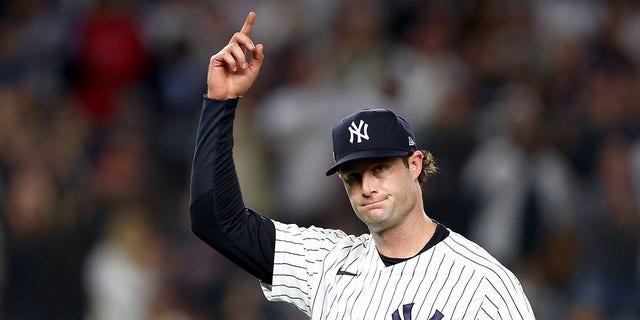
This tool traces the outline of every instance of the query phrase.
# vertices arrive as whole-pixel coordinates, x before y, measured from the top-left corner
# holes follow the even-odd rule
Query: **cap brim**
[[[328,170],[325,174],[329,176],[337,172],[340,166],[348,162],[356,160],[364,159],[377,158],[398,157],[402,157],[411,154],[411,151],[398,149],[369,149],[367,150],[362,150],[353,152],[343,157],[332,166]]]

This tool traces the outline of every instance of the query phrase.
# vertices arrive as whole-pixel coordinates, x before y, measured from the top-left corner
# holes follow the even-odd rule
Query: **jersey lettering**
[[[436,310],[434,314],[430,319],[431,320],[440,320],[445,316],[438,310]]]
[[[406,304],[402,306],[403,315],[403,319],[401,317],[400,319],[399,310],[394,311],[392,315],[392,320],[411,320],[412,319],[412,315],[411,313],[414,303],[409,303],[411,304]]]

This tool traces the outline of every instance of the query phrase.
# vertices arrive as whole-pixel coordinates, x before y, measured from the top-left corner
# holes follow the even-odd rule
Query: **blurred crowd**
[[[330,130],[344,115],[365,107],[389,107],[408,119],[417,135],[417,144],[434,153],[440,170],[423,188],[428,216],[479,243],[519,276],[538,319],[640,319],[640,2],[628,0],[515,0],[392,1],[360,0],[324,1],[104,0],[11,0],[0,3],[0,319],[37,319],[244,319],[248,320],[303,319],[302,315],[285,304],[266,304],[257,281],[191,235],[188,208],[190,164],[210,56],[223,47],[251,9],[257,13],[253,41],[264,44],[266,60],[255,86],[241,101],[235,125],[236,161],[246,205],[280,221],[339,228],[351,233],[367,232],[352,212],[339,178],[323,176],[332,161]]]

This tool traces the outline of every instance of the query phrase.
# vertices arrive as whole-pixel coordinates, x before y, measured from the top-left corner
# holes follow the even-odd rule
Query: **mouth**
[[[384,201],[387,199],[381,199],[383,200],[379,200],[371,202],[361,204],[361,207],[364,208],[374,208],[378,206]]]

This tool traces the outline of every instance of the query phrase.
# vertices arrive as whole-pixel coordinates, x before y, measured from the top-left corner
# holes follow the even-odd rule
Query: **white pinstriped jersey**
[[[276,228],[276,241],[272,285],[262,284],[263,292],[268,300],[289,302],[305,313],[312,319],[423,320],[458,319],[535,319],[532,310],[519,282],[513,274],[479,246],[451,230],[449,236],[431,248],[408,260],[386,267],[383,263],[370,235],[350,236],[339,230],[331,230],[314,227],[306,228],[274,221]]]

